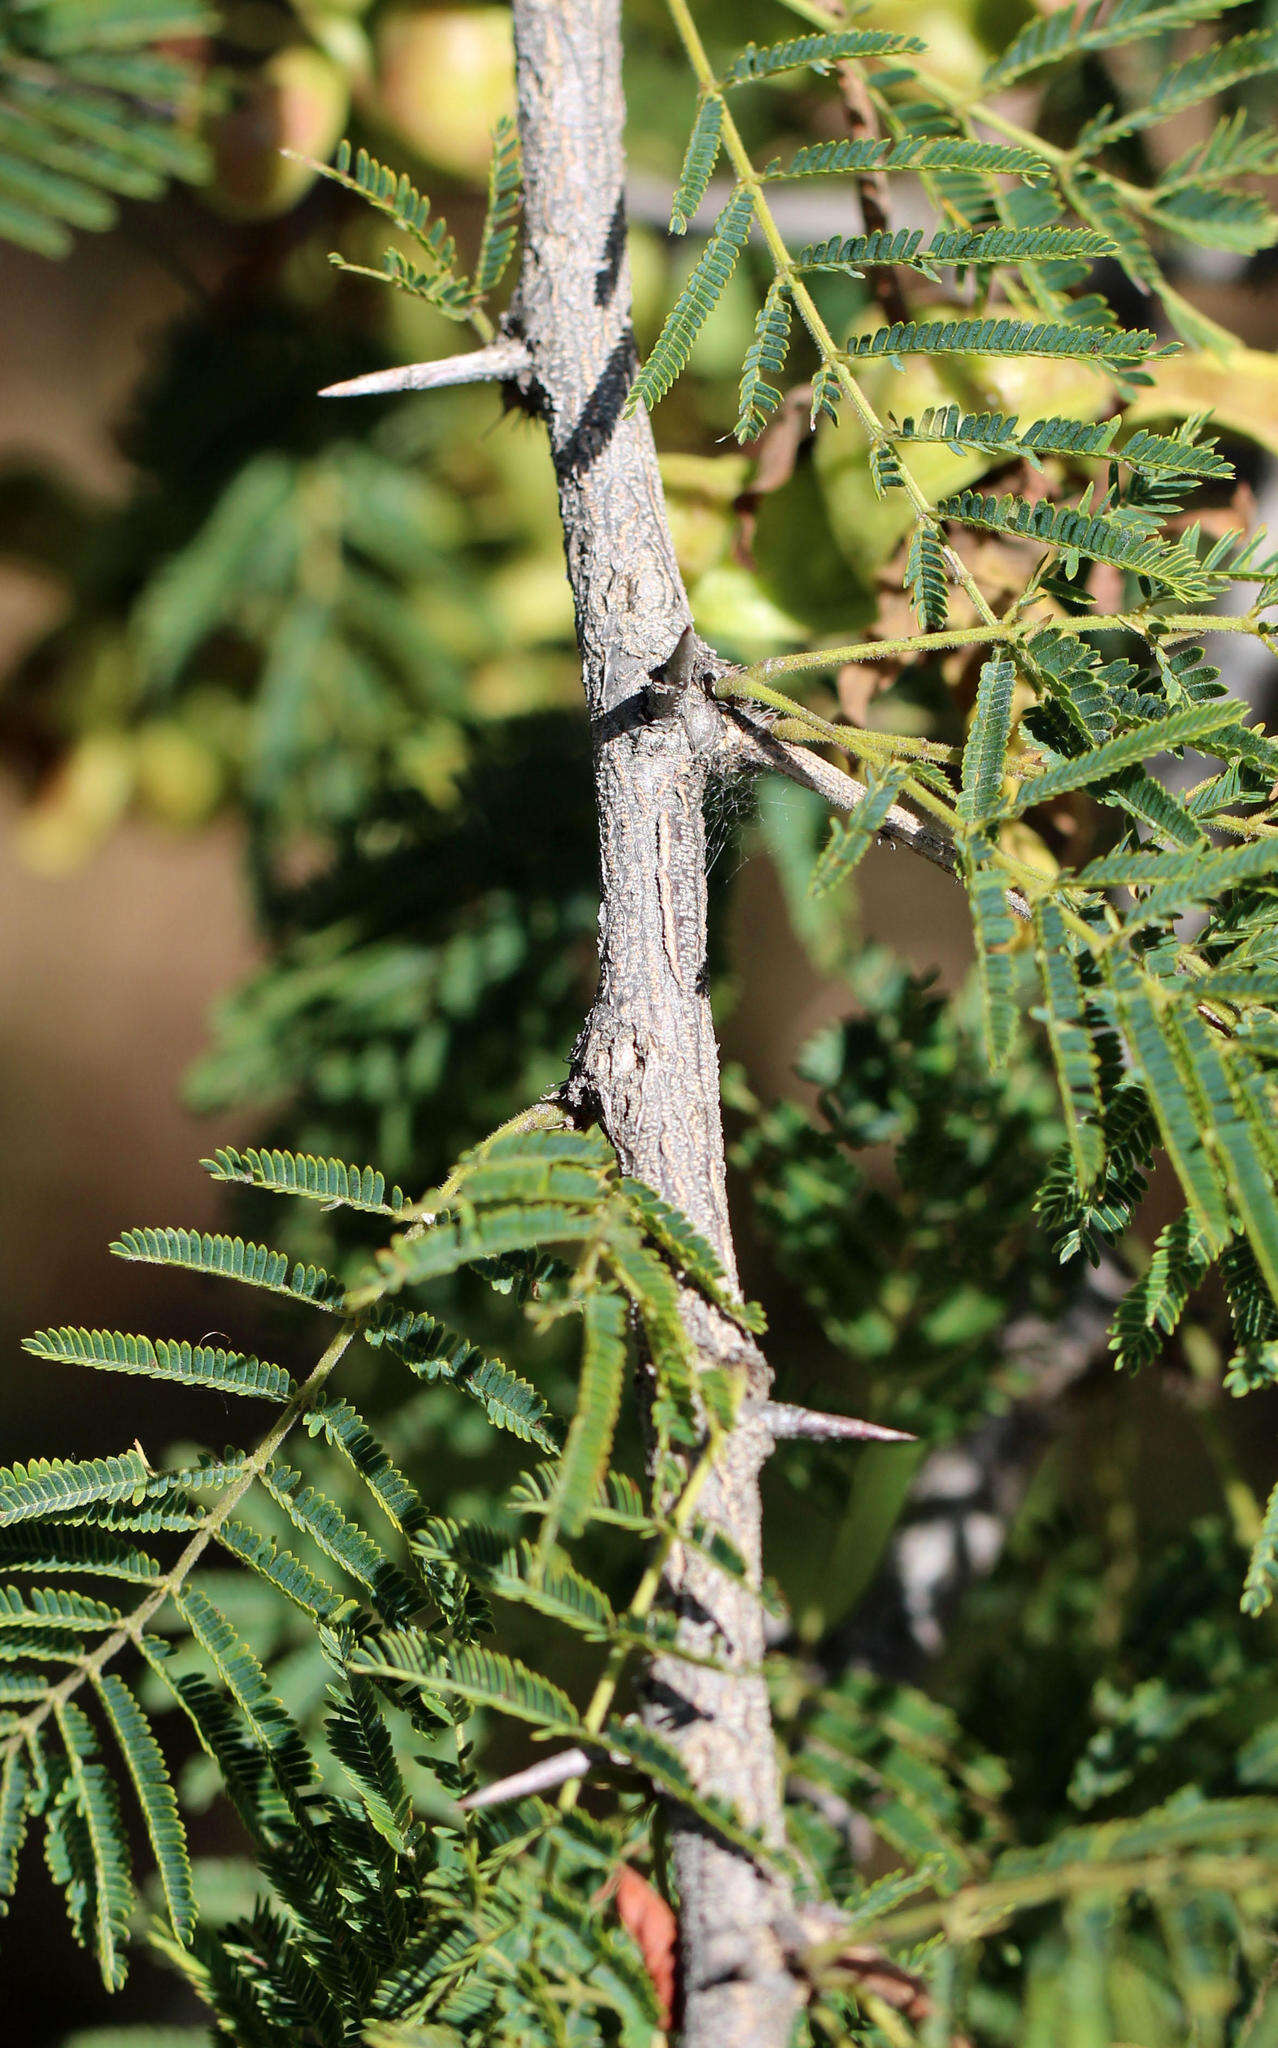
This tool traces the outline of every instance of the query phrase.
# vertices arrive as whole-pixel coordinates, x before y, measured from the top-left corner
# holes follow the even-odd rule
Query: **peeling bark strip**
[[[717,1051],[705,982],[706,896],[702,800],[706,777],[724,743],[725,720],[701,689],[671,683],[686,662],[663,672],[691,620],[674,553],[648,419],[619,417],[635,368],[625,230],[618,0],[514,0],[518,106],[525,173],[525,258],[508,332],[527,346],[531,366],[518,380],[525,402],[548,422],[593,736],[601,850],[600,989],[575,1054],[572,1093],[597,1111],[625,1166],[686,1213],[735,1274],[726,1203]],[[726,1798],[771,1840],[782,1838],[781,1792],[766,1691],[758,1672],[764,1649],[761,1606],[749,1593],[700,1560],[676,1552],[665,1585],[687,1646],[735,1668],[724,1673],[665,1659],[651,1670],[649,1718],[677,1743],[700,1788]],[[786,2048],[800,1995],[776,1929],[789,1904],[775,1880],[674,1811],[671,1854],[679,1893],[681,2036],[686,2048]],[[759,1472],[771,1439],[757,1415],[734,1430],[701,1501],[757,1572],[760,1554]],[[765,1396],[770,1375],[759,1351],[701,1300],[687,1296],[684,1315],[703,1359],[744,1367],[753,1397]]]

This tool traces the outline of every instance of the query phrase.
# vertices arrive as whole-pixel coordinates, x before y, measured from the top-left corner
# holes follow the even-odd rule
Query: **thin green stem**
[[[961,758],[958,748],[910,735],[901,735],[828,721],[767,684],[753,680],[750,672],[729,673],[715,681],[714,694],[719,701],[745,700],[759,703],[787,714],[803,731],[787,731],[781,735],[788,738],[807,738],[853,750],[864,757],[891,760],[908,757],[950,766]]]
[[[1245,633],[1263,638],[1274,629],[1251,613],[1239,615],[1211,613],[1164,615],[1133,611],[1033,621],[1008,618],[969,628],[950,629],[895,638],[876,638],[769,657],[720,679],[715,693],[722,696],[729,682],[758,696],[758,687],[779,675],[819,672],[854,662],[911,658],[973,646],[1027,639],[1038,631],[1055,626],[1077,635],[1121,630],[1147,635],[1153,629],[1163,638],[1176,639],[1202,633]]]

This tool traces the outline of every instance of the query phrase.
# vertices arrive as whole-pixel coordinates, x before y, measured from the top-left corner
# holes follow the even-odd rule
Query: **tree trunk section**
[[[574,1098],[597,1112],[625,1167],[683,1210],[736,1278],[726,1203],[717,1050],[706,985],[705,781],[724,742],[724,718],[694,681],[666,691],[653,684],[690,622],[647,417],[620,418],[635,366],[625,228],[618,0],[514,0],[518,101],[525,176],[525,260],[508,327],[528,344],[532,367],[520,381],[525,402],[548,422],[591,723],[600,827],[600,988],[574,1057]],[[675,1553],[665,1589],[687,1647],[728,1667],[714,1672],[664,1658],[650,1671],[648,1718],[677,1744],[700,1789],[724,1797],[769,1840],[782,1839],[780,1783],[764,1680],[762,1610],[751,1592],[687,1553]],[[670,1819],[680,1927],[681,2038],[686,2048],[786,2048],[800,1996],[775,1931],[789,1901],[778,1881],[675,1809]],[[746,1419],[731,1433],[702,1498],[703,1511],[760,1570],[759,1470],[771,1444],[760,1422]],[[755,1398],[770,1380],[762,1355],[734,1325],[688,1294],[684,1314],[703,1362],[739,1364]]]

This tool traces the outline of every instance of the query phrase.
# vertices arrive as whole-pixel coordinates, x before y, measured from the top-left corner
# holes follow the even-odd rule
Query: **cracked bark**
[[[707,775],[732,752],[728,722],[679,661],[661,678],[692,620],[672,546],[649,421],[620,418],[635,366],[625,228],[618,0],[514,0],[517,90],[525,179],[525,257],[507,332],[527,347],[530,366],[516,379],[522,401],[548,424],[592,731],[600,832],[600,980],[596,999],[575,1052],[570,1095],[600,1117],[625,1166],[681,1208],[736,1275],[726,1202],[717,1049],[705,981],[706,871],[702,801]],[[766,1690],[758,1673],[764,1649],[761,1607],[750,1593],[693,1556],[674,1554],[664,1590],[689,1648],[717,1655],[725,1672],[665,1659],[651,1668],[647,1714],[678,1746],[699,1787],[728,1799],[769,1840],[782,1838],[782,1800]],[[790,1902],[776,1879],[675,1810],[671,1815],[672,1859],[679,1896],[681,2035],[685,2048],[785,2048],[801,1996],[779,1936]],[[758,1476],[772,1443],[759,1408],[770,1373],[757,1347],[697,1297],[685,1296],[683,1313],[702,1360],[742,1368],[750,1394],[702,1498],[704,1509],[759,1571],[761,1539]]]

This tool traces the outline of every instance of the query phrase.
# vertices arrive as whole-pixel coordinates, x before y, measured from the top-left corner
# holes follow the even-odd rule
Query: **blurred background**
[[[376,265],[382,224],[280,148],[326,160],[347,133],[422,185],[472,260],[495,121],[513,106],[508,9],[354,0],[230,0],[218,22],[175,7],[159,46],[175,109],[168,190],[67,221],[0,202],[0,1459],[224,1440],[235,1418],[184,1399],[23,1358],[21,1337],[57,1321],[203,1337],[226,1301],[173,1274],[139,1277],[106,1251],[123,1226],[164,1221],[209,1227],[232,1211],[197,1163],[219,1143],[279,1143],[364,1161],[419,1191],[468,1143],[558,1080],[594,984],[594,847],[587,754],[555,502],[542,434],[485,388],[393,401],[319,401],[333,379],[466,345],[440,312],[333,268],[328,252]],[[1153,1375],[1116,1390],[1106,1361],[1107,1275],[1059,1267],[1024,1213],[1059,1130],[1038,1055],[989,1083],[959,1005],[935,1013],[906,970],[960,990],[971,954],[961,896],[941,875],[881,848],[862,865],[856,894],[816,904],[803,891],[824,818],[795,789],[721,790],[713,798],[715,957],[747,1283],[768,1303],[783,1391],[909,1423],[925,1408],[965,1454],[948,1497],[973,1510],[954,1582],[989,1571],[952,1632],[947,1598],[903,1630],[891,1596],[857,1607],[901,1513],[902,1471],[859,1453],[859,1506],[846,1510],[849,1462],[774,1474],[775,1571],[803,1641],[900,1664],[1006,1755],[1039,1723],[1017,1790],[1026,1824],[1061,1803],[1106,1726],[1097,1684],[1135,1684],[1168,1661],[1149,1635],[1160,1570],[1198,1588],[1186,1622],[1230,1607],[1249,1497],[1273,1484],[1272,1405],[1248,1404],[1244,1436],[1220,1401],[1218,1305],[1207,1300]],[[736,377],[763,276],[747,257],[657,424],[676,538],[701,633],[735,659],[902,627],[897,511],[871,494],[854,428],[736,448]],[[1269,500],[1278,426],[1273,261],[1182,245],[1170,261],[1184,298],[1237,332],[1249,353],[1228,378],[1198,349],[1163,368],[1136,417],[1174,419],[1212,403],[1241,481],[1207,505],[1208,525],[1247,524]],[[693,97],[656,0],[626,7],[636,322],[644,348],[702,244],[664,231]],[[108,2017],[92,1963],[70,1945],[60,1903],[35,1864],[3,1929],[4,2039],[41,2048]],[[960,658],[924,674],[847,669],[809,692],[823,711],[959,737],[974,678]],[[963,85],[1031,10],[1019,0],[883,0],[873,19],[926,37],[938,73]],[[432,1393],[400,1425],[451,1514],[487,1487],[502,1458]],[[1203,1775],[1225,1688],[1267,1702],[1255,1631],[1227,1636],[1234,1677],[1177,1650]],[[741,103],[759,147],[845,133],[838,96],[805,81]],[[826,1085],[859,1063],[866,1077],[843,1101],[845,1152],[812,1142],[826,1224],[779,1161]],[[705,0],[697,12],[716,50],[789,32],[779,7]],[[1092,418],[1113,400],[1090,371],[1040,364],[1035,408]],[[1053,99],[1019,87],[1017,119],[1069,133],[1099,82],[1079,75]],[[928,367],[874,371],[897,414],[960,394]],[[111,2018],[187,2011],[173,1985],[142,1961]],[[0,5],[0,111],[18,94],[29,58],[21,9]],[[846,193],[797,199],[796,239],[852,230]],[[313,1252],[328,1224],[234,1213]],[[981,573],[1014,589],[1021,558],[988,545]],[[831,295],[831,316],[855,323],[871,310],[847,282]],[[810,1558],[808,1508],[832,1517],[833,1552]],[[986,397],[1015,409],[1014,367],[993,365]],[[1228,678],[1270,710],[1268,679],[1246,671]],[[1106,278],[1136,325],[1158,312]],[[1193,137],[1153,132],[1141,149],[1183,151]],[[1140,1786],[1138,1757],[1095,1798]],[[1278,15],[1260,4],[1230,16],[1235,32]],[[214,1858],[234,1849],[210,1814],[204,1844]],[[1169,1211],[1151,1190],[1146,1238]]]

